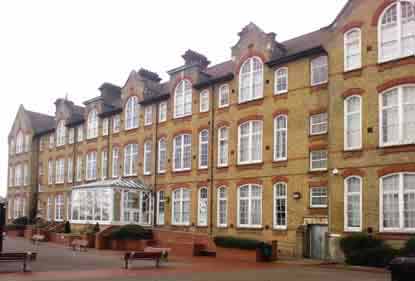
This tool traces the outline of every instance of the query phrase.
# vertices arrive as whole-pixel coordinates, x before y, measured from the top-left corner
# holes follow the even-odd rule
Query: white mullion
[[[404,225],[404,175],[402,172],[399,176],[399,193],[398,197],[399,203],[399,228],[403,230],[405,226]]]

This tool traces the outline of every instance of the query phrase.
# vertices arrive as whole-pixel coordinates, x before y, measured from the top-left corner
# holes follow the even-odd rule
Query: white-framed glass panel
[[[112,220],[113,208],[113,190],[109,188],[95,188],[91,189],[76,189],[71,192],[71,205],[70,218],[71,223],[90,224],[99,223],[106,224],[110,224]]]
[[[122,193],[123,203],[123,214],[122,221],[125,223],[132,223],[139,224],[140,222],[140,196],[141,194],[139,192],[125,191]]]
[[[172,224],[175,225],[183,225],[187,226],[190,225],[191,203],[191,193],[190,189],[184,188],[180,188],[173,191],[172,202]]]
[[[108,152],[109,151],[105,150],[101,152],[101,179],[105,180],[106,179],[108,178]]]
[[[62,146],[66,144],[66,131],[65,122],[66,121],[62,120],[60,121],[59,121],[57,126],[56,133],[56,145],[57,147]]]
[[[71,203],[72,205],[71,198],[71,192],[67,192],[66,195],[66,220],[70,221],[71,219],[71,210],[72,208]]]
[[[191,135],[189,134],[185,134],[177,136],[176,136],[173,141],[173,170],[176,171],[182,171],[189,170],[191,169],[192,159],[191,150],[192,146],[192,142]]]
[[[287,195],[287,184],[283,182],[279,182],[279,183],[274,184],[274,229],[287,229]]]
[[[152,142],[150,141],[146,141],[144,144],[144,162],[143,169],[144,175],[151,175],[152,167]]]
[[[77,128],[77,141],[78,143],[83,141],[83,137],[84,129],[83,125],[79,125]]]
[[[278,69],[275,71],[275,88],[274,90],[276,95],[283,94],[288,92],[288,69],[287,67],[283,67]]]
[[[112,178],[118,178],[119,176],[119,168],[120,164],[119,157],[119,148],[117,147],[113,147],[112,152],[112,174]]]
[[[53,175],[54,165],[54,161],[52,160],[48,160],[48,183],[49,185],[53,184]],[[18,170],[15,170],[15,175],[17,171]],[[16,183],[17,185],[17,182]]]
[[[328,204],[328,200],[327,187],[311,187],[310,190],[310,208],[327,208]]]
[[[415,143],[415,85],[407,85],[405,86],[400,86],[386,91],[380,95],[380,146],[387,146],[413,144]]]
[[[207,226],[208,224],[208,189],[205,187],[203,187],[199,189],[198,194],[198,226]]]
[[[349,71],[361,68],[362,64],[361,43],[361,30],[358,28],[354,28],[344,33],[344,71]]]
[[[24,163],[23,166],[23,185],[26,186],[29,184],[29,167],[28,163]]]
[[[167,119],[167,102],[162,102],[159,104],[158,121],[160,123],[165,122]]]
[[[349,231],[351,232],[355,231],[360,232],[362,229],[362,178],[357,176],[349,176],[344,181],[344,225],[345,231]]]
[[[225,85],[222,85],[219,89],[219,100],[218,107],[221,108],[228,107],[230,103],[230,92],[229,87],[226,83]]]
[[[16,140],[16,154],[22,153],[24,148],[24,138],[23,133],[24,132],[20,131],[17,133]]]
[[[182,80],[177,86],[174,93],[174,118],[179,118],[191,115],[192,113],[192,85],[190,81],[186,80]]]
[[[247,102],[253,100],[258,99],[263,97],[263,65],[262,60],[258,57],[251,57],[246,60],[242,65],[240,69],[239,78],[239,103]]]
[[[107,136],[109,132],[109,120],[108,118],[104,118],[102,121],[102,136]]]
[[[311,151],[310,154],[310,170],[313,171],[323,171],[327,170],[327,166],[328,156],[327,150],[318,150],[314,151]]]
[[[165,192],[163,191],[158,191],[157,194],[157,225],[164,225],[165,223],[165,211],[166,205]]]
[[[152,105],[151,105],[144,107],[144,125],[147,126],[152,125],[153,119],[153,109]]]
[[[247,184],[249,185],[244,185],[238,188],[238,209],[237,215],[238,227],[258,228],[262,227],[262,188],[260,185],[252,184]]]
[[[55,146],[55,136],[53,133],[49,135],[49,149],[53,149]],[[17,154],[17,149],[16,152]]]
[[[287,160],[288,135],[288,119],[286,115],[279,115],[274,118],[274,161],[283,161]]]
[[[208,130],[204,130],[199,133],[199,169],[204,169],[208,168],[209,159],[209,132]]]
[[[29,152],[30,151],[31,139],[31,135],[27,134],[25,135],[24,148],[25,146],[24,150],[25,152]]]
[[[55,216],[54,220],[58,222],[61,221],[63,221],[64,217],[64,198],[62,194],[58,194],[55,198]]]
[[[228,223],[228,199],[227,188],[225,187],[219,187],[217,191],[217,226],[220,227],[227,227]]]
[[[344,102],[344,150],[354,150],[362,148],[362,100],[360,96],[351,96],[346,98]]]
[[[47,204],[46,215],[47,221],[52,221],[53,206],[52,197],[48,197],[47,200]]]
[[[78,182],[82,181],[83,175],[83,159],[82,155],[78,155],[77,157],[76,168],[76,181]]]
[[[132,96],[128,98],[128,99],[125,106],[125,130],[128,130],[138,128],[139,124],[139,114],[140,106],[138,102],[138,97],[134,96]]]
[[[311,60],[311,86],[314,86],[326,83],[328,82],[328,57],[326,56],[321,56]]]
[[[19,164],[15,166],[15,186],[22,186],[23,182],[23,169],[22,164]]]
[[[227,127],[222,127],[218,129],[218,167],[226,167],[228,166],[229,154],[229,128]]]
[[[124,149],[124,176],[133,176],[137,175],[137,171],[138,151],[138,144],[128,144]]]
[[[165,138],[161,138],[159,141],[158,150],[158,172],[160,173],[164,173],[166,172],[167,164],[167,145],[166,140]]]
[[[95,151],[87,153],[86,158],[86,179],[87,181],[92,180],[96,180],[97,178],[97,153],[98,152]]]
[[[67,181],[68,183],[72,183],[73,181],[73,159],[71,158],[67,158]]]
[[[379,50],[378,54],[380,63],[408,56],[414,55],[415,51],[415,9],[412,1],[396,1],[385,9],[379,18],[378,27],[378,46]]]
[[[91,139],[99,137],[98,136],[98,125],[99,121],[98,114],[97,110],[93,109],[88,115],[87,122],[87,139]]]
[[[382,177],[380,181],[380,226],[382,232],[415,232],[415,173],[399,173]]]
[[[65,166],[64,168],[65,159],[63,158],[59,158],[61,159],[57,159],[55,163],[55,183],[58,184],[62,184],[64,183],[65,175]]]
[[[69,128],[68,133],[68,142],[69,144],[73,144],[75,140],[75,128]]]
[[[121,124],[120,115],[118,114],[114,116],[113,115],[112,122],[113,122],[112,127],[112,131],[114,134],[120,132]]]
[[[208,112],[209,110],[209,91],[205,90],[199,94],[199,107],[200,112]]]
[[[249,121],[242,124],[238,127],[238,164],[247,164],[258,163],[262,162],[262,130],[263,122],[259,120],[255,120],[253,121]]]
[[[326,134],[328,131],[328,113],[326,112],[322,112],[324,113],[315,114],[310,116],[310,135],[317,135]]]

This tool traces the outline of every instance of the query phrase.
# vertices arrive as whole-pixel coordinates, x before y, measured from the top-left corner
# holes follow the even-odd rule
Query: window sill
[[[327,173],[328,171],[328,169],[322,169],[320,170],[309,170],[309,172],[307,173],[314,174],[320,174]]]
[[[386,70],[391,69],[402,66],[406,65],[415,64],[415,58],[412,54],[411,56],[401,57],[386,61],[379,61],[378,64],[378,72],[382,72]]]
[[[327,90],[328,88],[328,82],[323,82],[318,84],[312,85],[311,84],[311,89],[310,87],[311,93],[316,92],[323,90]]]
[[[241,164],[237,164],[236,168],[239,169],[244,170],[255,169],[262,168],[264,166],[264,162],[258,162],[256,163],[251,163]]]
[[[354,158],[358,158],[362,157],[363,153],[363,149],[358,149],[354,150],[344,150],[343,153],[343,158],[345,159]]]
[[[173,120],[179,120],[177,121],[184,119],[191,119],[192,115],[193,114],[188,114],[186,115],[179,116],[175,116],[174,115]]]
[[[362,75],[362,67],[358,67],[360,68],[349,69],[351,70],[345,70],[343,73],[343,79],[345,80],[356,77],[361,77]]]
[[[310,206],[309,209],[326,209],[329,207],[327,206]]]
[[[399,153],[406,152],[415,152],[415,144],[403,144],[401,145],[394,145],[384,146],[380,146],[377,148],[380,153],[380,154],[384,155],[385,154]]]
[[[241,109],[252,106],[257,106],[262,105],[264,101],[264,97],[260,97],[260,98],[255,99],[242,102],[239,102],[237,105],[238,108]]]
[[[250,231],[248,230],[257,231],[263,231],[264,229],[264,227],[262,226],[238,226],[237,225],[236,230],[241,231],[246,230]]]
[[[326,132],[319,133],[317,134],[313,134],[309,133],[309,138],[313,138],[326,137],[328,136],[328,131]]]

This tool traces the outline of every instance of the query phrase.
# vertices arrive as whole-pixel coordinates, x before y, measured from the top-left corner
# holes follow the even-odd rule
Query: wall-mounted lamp
[[[293,198],[294,200],[298,200],[301,199],[301,193],[299,192],[294,192],[293,194]]]
[[[339,170],[336,168],[332,170],[332,174],[335,176],[339,175]]]

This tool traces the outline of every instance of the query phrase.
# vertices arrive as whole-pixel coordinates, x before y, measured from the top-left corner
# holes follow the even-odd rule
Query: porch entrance
[[[318,259],[322,260],[326,258],[326,239],[328,231],[328,226],[326,225],[309,225],[308,228],[309,251],[309,257],[313,259]]]

